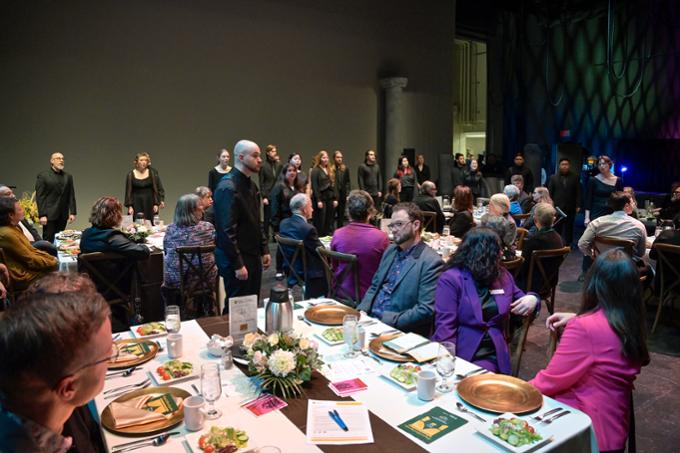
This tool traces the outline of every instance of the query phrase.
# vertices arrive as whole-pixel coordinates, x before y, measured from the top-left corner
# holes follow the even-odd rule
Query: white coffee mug
[[[430,401],[434,399],[435,394],[436,376],[434,372],[429,370],[423,370],[418,373],[417,388],[417,395],[419,399],[426,401]]]
[[[168,354],[169,359],[176,359],[181,357],[183,348],[182,341],[182,335],[177,333],[169,333],[166,338]]]
[[[205,399],[201,396],[192,396],[185,399],[183,403],[184,407],[184,419],[187,430],[192,431],[197,431],[203,429],[205,422],[205,412],[204,408],[205,404]]]

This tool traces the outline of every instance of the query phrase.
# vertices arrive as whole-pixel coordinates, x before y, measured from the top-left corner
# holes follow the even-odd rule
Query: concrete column
[[[408,79],[404,77],[381,78],[380,82],[381,88],[385,89],[385,135],[384,139],[385,147],[385,153],[383,165],[384,170],[383,174],[386,180],[391,178],[397,165],[398,159],[403,150],[403,123],[402,100],[403,89],[407,86]]]

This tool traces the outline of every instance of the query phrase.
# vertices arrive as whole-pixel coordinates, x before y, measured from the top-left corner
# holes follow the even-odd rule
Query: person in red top
[[[402,155],[399,160],[399,164],[393,178],[399,179],[401,184],[401,189],[400,198],[402,202],[409,202],[413,200],[413,196],[416,183],[415,173],[410,165],[408,157]]]
[[[582,304],[579,314],[567,313],[555,313],[546,320],[547,327],[554,330],[566,325],[557,350],[546,368],[540,371],[530,383],[544,394],[584,412],[591,417],[600,452],[623,451],[628,434],[631,396],[634,381],[643,366],[648,364],[650,359],[645,340],[645,324],[638,270],[629,257],[620,249],[612,249],[598,257],[586,276]]]

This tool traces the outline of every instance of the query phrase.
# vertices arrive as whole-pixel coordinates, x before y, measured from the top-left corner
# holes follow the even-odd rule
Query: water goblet
[[[200,378],[201,382],[201,393],[208,404],[206,408],[206,418],[211,419],[219,418],[223,413],[213,405],[217,401],[222,393],[222,389],[219,363],[206,363],[201,366],[201,374]]]
[[[443,379],[437,384],[436,388],[439,392],[444,393],[450,392],[453,388],[446,379],[452,376],[455,370],[456,350],[455,344],[450,342],[441,342],[438,349],[437,361],[435,366],[438,373]]]
[[[166,329],[168,333],[178,333],[181,328],[181,323],[180,310],[179,306],[175,305],[168,305],[165,310],[165,321]]]
[[[352,358],[356,357],[358,353],[355,347],[359,341],[358,328],[358,318],[354,315],[345,315],[343,319],[343,337],[348,349],[344,356],[347,358]]]

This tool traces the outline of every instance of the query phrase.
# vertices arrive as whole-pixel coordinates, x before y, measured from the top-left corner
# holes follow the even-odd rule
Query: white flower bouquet
[[[249,371],[262,379],[262,387],[285,398],[299,396],[302,392],[302,383],[310,380],[313,371],[318,369],[324,364],[318,353],[318,343],[290,333],[276,332],[268,336],[256,333],[250,333],[245,336],[243,345],[247,352]]]
[[[123,233],[132,241],[136,243],[145,243],[146,239],[150,234],[149,228],[143,225],[131,224],[126,227],[122,229]]]

